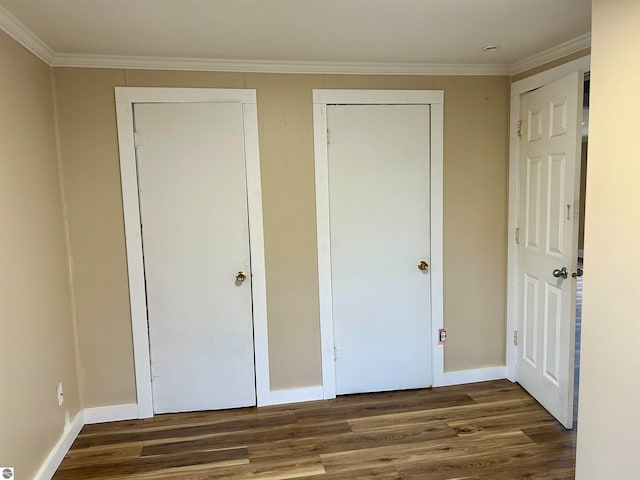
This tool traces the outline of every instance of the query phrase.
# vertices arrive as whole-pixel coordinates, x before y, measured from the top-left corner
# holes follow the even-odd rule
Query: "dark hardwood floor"
[[[250,479],[257,480],[298,479],[321,480],[402,479],[459,480],[574,479],[575,431],[566,431],[518,385],[502,380],[461,386],[409,391],[344,396],[333,400],[303,403],[283,406],[164,415],[148,419],[85,426],[53,479]]]

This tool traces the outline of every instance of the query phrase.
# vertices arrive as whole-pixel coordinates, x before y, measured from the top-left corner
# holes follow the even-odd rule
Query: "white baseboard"
[[[69,424],[58,441],[49,454],[34,477],[34,480],[50,480],[53,476],[63,459],[84,425],[84,412],[80,411],[75,417],[73,421]]]
[[[444,377],[444,386],[448,386],[494,380],[503,379],[507,377],[507,373],[506,366],[499,366],[495,367],[449,372],[445,372]]]
[[[277,390],[272,390],[270,393],[270,398],[269,405],[276,405],[289,403],[293,403],[317,400],[322,400],[324,393],[322,386],[315,386],[311,387]]]
[[[85,424],[91,424],[115,421],[135,419],[139,418],[138,405],[136,404],[122,404],[124,405],[119,405],[100,407],[86,408],[84,411]]]

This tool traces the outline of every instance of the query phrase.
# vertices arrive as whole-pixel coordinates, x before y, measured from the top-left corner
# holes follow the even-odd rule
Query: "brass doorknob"
[[[240,271],[236,273],[236,281],[240,282],[244,282],[245,281],[247,277],[245,273],[246,272]]]
[[[423,260],[419,262],[418,262],[417,266],[419,270],[423,271],[427,271],[429,268],[429,266],[427,262]]]

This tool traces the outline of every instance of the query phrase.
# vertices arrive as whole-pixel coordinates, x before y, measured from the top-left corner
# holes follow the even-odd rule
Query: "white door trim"
[[[134,141],[133,105],[137,103],[199,103],[234,102],[242,104],[244,121],[246,166],[251,258],[256,387],[257,406],[270,404],[270,388],[267,325],[265,262],[264,255],[264,244],[256,98],[256,90],[242,89],[115,87],[115,94],[126,245],[137,398],[138,418],[153,417],[153,403],[151,385],[150,362],[143,259],[138,191],[138,177]]]
[[[408,90],[324,90],[313,89],[314,150],[315,167],[318,265],[323,394],[324,399],[335,398],[336,394],[334,359],[333,313],[332,297],[329,206],[328,157],[327,144],[327,104],[384,104],[389,105],[422,104],[431,106],[431,156],[430,160],[431,204],[431,256],[430,260],[431,286],[431,310],[433,386],[440,386],[444,384],[444,354],[442,345],[437,344],[438,330],[443,328],[443,129],[443,110],[444,92],[433,90],[428,91]]]
[[[521,98],[523,94],[544,86],[569,74],[578,71],[586,72],[590,70],[590,54],[567,63],[513,83],[511,87],[510,112],[509,185],[508,238],[507,237],[508,253],[507,313],[506,360],[506,367],[507,379],[516,382],[516,347],[514,343],[514,334],[518,326],[518,275],[519,271],[518,258],[518,245],[515,241],[515,232],[519,225],[519,169],[520,139],[517,133],[517,124],[521,116]]]

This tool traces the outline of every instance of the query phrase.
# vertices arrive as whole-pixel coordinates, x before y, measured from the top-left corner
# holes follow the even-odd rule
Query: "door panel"
[[[565,221],[564,214],[566,210],[565,205],[565,173],[566,159],[565,155],[550,155],[549,157],[547,199],[547,254],[555,256],[562,260],[564,252],[564,227]]]
[[[518,346],[517,380],[568,429],[573,425],[573,394],[575,319],[575,281],[570,275],[577,270],[578,219],[574,212],[579,200],[579,178],[583,74],[576,73],[523,96],[523,131],[520,176],[520,217],[524,241],[519,248],[519,330],[523,334]],[[567,268],[567,279],[553,275],[553,271]]]
[[[526,179],[526,192],[525,225],[528,227],[525,229],[526,247],[530,249],[536,249],[540,247],[540,219],[541,215],[540,208],[542,190],[541,179],[541,160],[538,156],[533,158],[527,158]]]
[[[154,413],[217,409],[255,405],[255,387],[249,244],[242,108],[240,104],[141,104],[135,106],[136,133],[142,140],[137,152],[144,260],[147,295]],[[248,279],[242,283],[235,280],[237,271],[246,271]]]
[[[337,394],[416,388],[430,386],[432,382],[430,327],[430,274],[416,268],[420,260],[428,261],[430,252],[429,133],[429,107],[422,105],[341,105],[327,106],[330,205],[332,289],[335,352],[336,388]]]
[[[523,291],[525,309],[523,319],[524,322],[523,357],[534,369],[537,365],[537,357],[538,351],[537,347],[538,341],[538,308],[539,304],[538,297],[538,289],[539,283],[537,278],[525,273],[524,282],[524,293]]]
[[[543,373],[547,380],[559,388],[560,384],[560,335],[562,324],[562,289],[552,285],[545,284],[545,302],[544,333],[543,338],[545,339],[544,348],[544,357]]]

